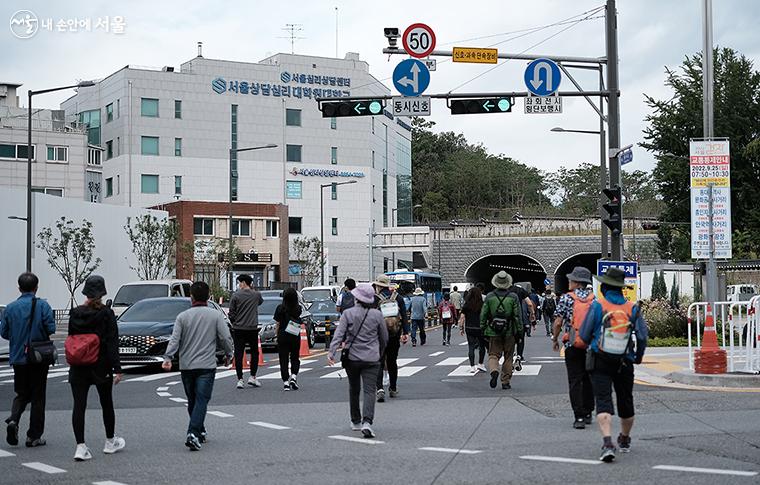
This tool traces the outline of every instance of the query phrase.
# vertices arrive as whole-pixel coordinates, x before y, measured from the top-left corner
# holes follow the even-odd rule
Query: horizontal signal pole
[[[525,60],[530,61],[543,58],[551,59],[556,62],[571,62],[585,64],[607,64],[606,56],[597,58],[589,57],[559,56],[532,54],[508,53],[498,53],[497,58],[502,59]],[[451,58],[453,55],[453,50],[434,50],[428,57],[446,57]],[[394,49],[385,47],[383,50],[383,54],[400,55],[409,56],[406,51],[398,48]]]
[[[436,99],[448,99],[487,98],[503,98],[507,97],[524,98],[532,95],[525,90],[520,92],[487,92],[465,93],[451,93],[425,94],[421,96]],[[389,95],[378,95],[374,96],[358,96],[330,98],[323,97],[314,99],[319,103],[328,102],[363,101],[368,100],[390,100],[395,96]],[[599,96],[609,97],[610,92],[606,90],[601,91],[598,90],[594,91],[581,91],[559,92],[556,95],[563,97]]]

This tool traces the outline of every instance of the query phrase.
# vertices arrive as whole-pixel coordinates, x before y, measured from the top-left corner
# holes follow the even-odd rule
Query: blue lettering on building
[[[293,73],[284,71],[280,75],[280,80],[283,84],[264,83],[236,80],[227,80],[222,77],[215,78],[211,83],[212,90],[218,94],[230,93],[261,96],[304,98],[341,97],[350,97],[351,79],[346,77]]]
[[[293,175],[311,176],[332,177],[353,177],[360,178],[365,177],[364,172],[357,172],[343,171],[331,169],[318,169],[296,168],[295,167],[289,172]]]

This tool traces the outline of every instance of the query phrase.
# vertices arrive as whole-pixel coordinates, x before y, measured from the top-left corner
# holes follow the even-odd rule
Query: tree
[[[233,240],[231,248],[234,255],[231,261],[229,257],[230,251],[229,239],[224,238],[209,238],[205,239],[196,239],[193,245],[192,251],[196,273],[202,275],[201,279],[206,282],[209,286],[214,299],[221,297],[228,298],[230,288],[226,288],[227,283],[222,281],[222,276],[229,274],[237,257],[241,252]],[[190,248],[185,247],[182,252],[189,252]]]
[[[137,266],[130,266],[142,280],[153,280],[162,279],[171,274],[176,267],[177,257],[176,251],[177,231],[174,222],[167,219],[160,219],[153,215],[146,214],[136,218],[133,225],[131,217],[127,217],[127,222],[124,228],[133,246],[133,252],[137,259]]]
[[[716,136],[729,137],[731,153],[732,212],[734,231],[756,233],[760,228],[760,211],[757,211],[755,196],[760,180],[760,118],[760,72],[754,70],[752,61],[730,48],[715,49],[714,58],[714,123]],[[689,139],[702,137],[702,55],[699,53],[686,57],[678,71],[666,68],[666,83],[674,92],[664,101],[645,95],[646,102],[652,111],[645,119],[650,124],[644,131],[645,142],[640,145],[655,153],[657,164],[653,174],[661,196],[667,202],[660,219],[669,222],[686,222],[690,220],[689,145]],[[678,261],[689,260],[689,227],[680,228],[660,233],[660,248],[663,257]],[[755,241],[747,250],[757,252],[760,242]]]
[[[660,273],[659,277],[660,279],[659,286],[660,290],[659,299],[664,300],[668,298],[668,290],[667,285],[665,279],[665,273],[664,268]]]
[[[694,292],[693,297],[695,302],[703,301],[702,300],[702,280],[699,274],[697,274],[695,278],[694,288]]]
[[[73,220],[62,217],[55,223],[55,228],[46,227],[38,235],[37,247],[46,252],[49,265],[60,275],[64,282],[70,295],[70,304],[72,308],[76,303],[75,292],[81,285],[99,266],[101,262],[100,258],[93,259],[95,244],[91,221],[83,220],[81,225],[77,226]]]
[[[676,276],[674,273],[673,277],[673,281],[671,286],[670,301],[670,305],[674,308],[679,308],[679,302],[680,292],[679,287],[676,280]]]
[[[292,244],[293,248],[293,252],[296,260],[300,262],[301,270],[300,274],[303,278],[304,285],[310,285],[314,283],[321,274],[321,242],[319,238],[315,236],[310,238],[306,237],[298,237],[294,239]]]
[[[660,299],[660,295],[659,276],[657,270],[655,270],[653,276],[651,294],[651,298],[652,300],[656,300]]]

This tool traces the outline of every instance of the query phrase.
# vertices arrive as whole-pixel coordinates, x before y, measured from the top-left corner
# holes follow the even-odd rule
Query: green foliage
[[[654,338],[650,338],[647,343],[647,347],[688,347],[688,339],[684,337],[656,337]]]
[[[174,222],[167,219],[160,219],[152,215],[146,214],[137,218],[133,224],[131,218],[127,217],[127,222],[124,228],[133,246],[133,252],[137,260],[137,266],[130,266],[137,274],[141,280],[153,280],[162,279],[170,275],[176,267],[176,254],[177,232]]]
[[[37,236],[38,240],[36,247],[46,252],[49,264],[62,278],[70,295],[70,304],[72,308],[76,303],[75,292],[84,282],[99,266],[101,262],[101,258],[94,258],[95,239],[92,230],[92,223],[84,219],[78,227],[73,221],[62,216],[55,224],[55,231],[50,227],[44,228]]]
[[[673,276],[673,281],[671,286],[670,299],[670,305],[676,309],[680,304],[679,297],[680,299],[679,292],[679,287],[677,283],[675,273]]]
[[[299,262],[301,267],[301,272],[300,274],[303,278],[304,285],[310,285],[314,283],[321,274],[321,240],[317,237],[296,237],[292,243],[295,260]]]
[[[667,298],[667,288],[664,279],[664,270],[659,273],[655,270],[653,277],[652,290],[652,294],[651,296],[652,300],[663,300]]]
[[[663,300],[643,300],[640,302],[643,315],[648,325],[650,338],[659,337],[687,337],[687,315],[686,313],[688,306],[682,304],[677,307],[670,306],[670,302]]]

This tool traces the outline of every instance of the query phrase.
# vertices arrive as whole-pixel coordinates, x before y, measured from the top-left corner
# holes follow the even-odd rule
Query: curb
[[[743,388],[756,390],[760,390],[760,375],[740,374],[718,374],[714,375],[704,374],[696,374],[689,372],[673,372],[663,376],[667,379],[678,383],[690,385],[730,388]]]

